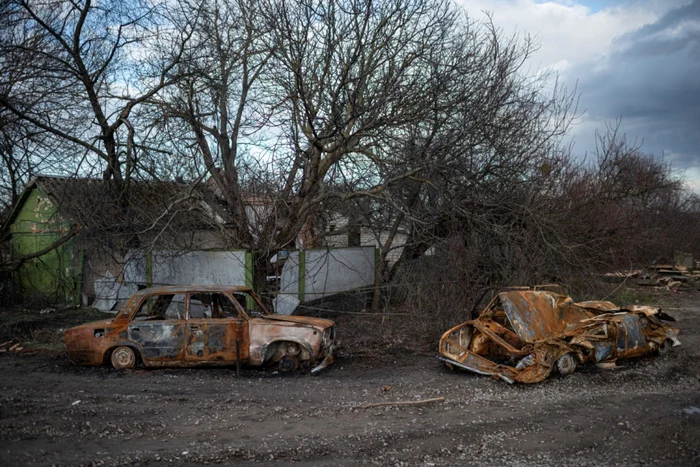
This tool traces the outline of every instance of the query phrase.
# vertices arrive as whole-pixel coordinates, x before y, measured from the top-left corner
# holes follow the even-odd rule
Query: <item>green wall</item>
[[[15,284],[19,286],[23,295],[55,301],[74,301],[78,296],[78,276],[80,272],[74,265],[71,240],[56,249],[40,257],[29,260],[15,273]],[[71,225],[59,216],[55,207],[40,188],[35,187],[23,200],[13,222],[10,226],[12,256],[21,256],[33,253],[47,247],[58,240],[70,231]]]

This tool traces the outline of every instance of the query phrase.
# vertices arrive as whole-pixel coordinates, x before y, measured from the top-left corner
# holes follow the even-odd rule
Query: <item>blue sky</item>
[[[486,10],[493,14],[494,23],[506,33],[526,33],[535,37],[541,47],[529,63],[532,70],[554,69],[569,87],[577,86],[580,97],[579,109],[582,115],[572,133],[575,143],[575,153],[582,154],[595,148],[595,129],[603,130],[606,123],[622,118],[621,130],[631,140],[643,143],[642,150],[672,163],[676,169],[684,171],[687,182],[700,193],[700,0],[639,0],[635,1],[571,0],[548,1],[536,0],[456,0],[473,17],[479,18]]]

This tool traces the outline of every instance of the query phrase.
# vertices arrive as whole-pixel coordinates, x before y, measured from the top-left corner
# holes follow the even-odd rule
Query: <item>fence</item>
[[[120,270],[112,272],[106,265],[97,266],[100,270],[93,272],[94,281],[93,286],[95,300],[91,306],[107,311],[123,304],[135,291],[148,286],[183,284],[217,284],[253,286],[253,268],[252,253],[242,250],[229,251],[192,251],[188,252],[156,251],[147,254],[137,251],[129,252],[124,258]],[[282,264],[279,277],[279,293],[274,303],[275,311],[282,314],[291,314],[300,302],[309,301],[374,284],[377,250],[373,247],[350,247],[286,251],[277,255],[277,264]]]

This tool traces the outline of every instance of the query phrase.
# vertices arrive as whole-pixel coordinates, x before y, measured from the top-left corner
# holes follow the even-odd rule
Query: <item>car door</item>
[[[639,319],[639,315],[628,313],[621,316],[617,322],[617,339],[616,352],[618,358],[624,358],[642,355],[646,352],[647,344]]]
[[[184,357],[185,331],[184,294],[154,294],[145,298],[127,327],[128,339],[137,344],[140,349],[143,362],[148,366],[156,366],[167,365],[182,361]]]
[[[239,316],[238,310],[226,295],[219,293],[199,292],[188,294],[187,303],[186,345],[185,356],[186,361],[193,364],[231,364],[236,362],[238,358],[244,357],[241,349],[244,344],[242,340],[246,321]]]

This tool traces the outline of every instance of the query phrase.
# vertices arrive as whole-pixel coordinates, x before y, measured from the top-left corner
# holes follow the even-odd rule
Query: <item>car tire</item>
[[[559,358],[556,363],[556,367],[560,375],[565,376],[569,375],[574,373],[577,365],[576,360],[572,354],[568,353]]]
[[[673,342],[669,339],[667,339],[661,343],[657,351],[659,356],[663,356],[668,354],[672,348],[673,346]]]
[[[115,369],[130,369],[134,367],[136,363],[136,356],[134,351],[130,347],[124,346],[120,346],[113,350],[111,357],[111,363]]]
[[[293,371],[297,369],[299,365],[299,360],[295,357],[290,356],[286,355],[279,362],[279,372],[289,372]]]

